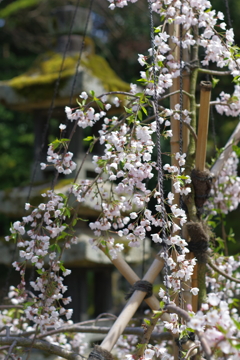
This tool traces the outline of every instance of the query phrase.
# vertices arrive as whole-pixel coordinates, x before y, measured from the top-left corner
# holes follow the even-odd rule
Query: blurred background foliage
[[[31,65],[36,57],[52,48],[54,39],[49,30],[51,11],[57,7],[70,4],[77,5],[78,0],[1,0],[0,5],[0,66],[1,70],[0,81],[10,79],[25,72]],[[95,23],[92,34],[96,45],[96,52],[106,58],[111,66],[121,78],[129,83],[134,82],[139,78],[139,71],[143,70],[137,60],[137,53],[147,54],[147,50],[150,46],[149,21],[147,0],[140,0],[136,3],[122,9],[109,10],[107,0],[94,0],[93,5],[93,11]],[[4,104],[0,104],[0,177],[1,189],[7,189],[17,186],[24,185],[30,182],[34,140],[33,133],[33,116],[29,113],[20,113],[6,108]],[[218,115],[214,111],[214,123],[211,119],[209,130],[209,144],[208,155],[209,163],[214,155],[214,142],[219,149],[224,145],[237,123],[239,119],[227,119]],[[236,43],[240,45],[240,30],[238,26],[240,15],[240,0],[229,0],[230,17],[236,36]],[[213,92],[213,100],[222,90],[232,93],[233,85],[229,79],[223,77]],[[212,0],[213,7],[226,15],[226,0]],[[89,0],[79,0],[79,6],[84,7],[89,7]],[[231,214],[232,221],[237,223],[237,215]],[[224,20],[228,22],[227,15]]]

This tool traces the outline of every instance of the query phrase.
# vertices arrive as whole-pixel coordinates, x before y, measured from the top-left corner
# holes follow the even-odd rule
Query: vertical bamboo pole
[[[197,170],[201,171],[205,171],[205,166],[207,146],[207,138],[208,134],[209,118],[210,104],[212,84],[208,81],[202,81],[200,85],[200,105],[198,123],[198,138],[196,151],[195,164]],[[199,288],[199,295],[194,297],[193,298],[193,311],[196,312],[206,296],[206,286],[205,281],[206,267],[206,263],[197,262],[199,263],[195,266],[193,278],[194,278],[194,286]]]
[[[171,153],[173,154],[180,151],[180,121],[174,120],[172,117],[171,122],[171,126],[173,133],[170,143],[171,147]],[[192,295],[189,291],[189,286],[191,286],[191,281],[184,285],[183,286],[184,290],[182,294],[183,296],[183,305],[185,309],[187,305],[192,303]],[[182,149],[183,153],[187,152],[189,141],[189,129],[183,125],[182,131],[183,141],[183,145]],[[187,70],[183,70],[183,90],[189,93],[190,91],[190,74]],[[171,24],[169,27],[169,35],[175,35],[179,40],[180,32],[179,25]],[[176,104],[180,103],[180,92],[170,97],[170,105],[171,109],[174,109]],[[170,42],[170,46],[173,50],[172,54],[176,60],[180,60],[180,48]],[[183,50],[183,61],[186,63],[190,63],[191,57],[189,49],[188,48]],[[173,79],[173,84],[171,88],[171,92],[176,92],[174,91],[180,90],[180,79]],[[190,104],[189,97],[183,93],[183,109],[190,109]],[[179,194],[175,193],[174,187],[172,185],[172,191],[175,197],[174,203],[179,205],[180,201]],[[172,159],[172,165],[178,165],[178,163],[174,156]]]
[[[196,165],[196,169],[202,171],[206,170],[205,169],[206,154],[207,146],[207,142],[208,130],[209,120],[210,102],[212,85],[211,82],[207,81],[202,81],[200,85],[201,92],[200,93],[200,106],[198,124],[198,138],[196,152],[196,159],[195,157]]]

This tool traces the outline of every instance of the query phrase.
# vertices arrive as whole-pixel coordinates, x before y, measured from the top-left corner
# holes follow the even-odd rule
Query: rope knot
[[[140,281],[136,281],[130,289],[129,293],[125,296],[125,300],[128,300],[136,290],[140,291],[145,292],[147,293],[144,299],[146,299],[152,296],[153,292],[152,291],[152,287],[153,287],[151,283],[147,281],[143,280],[138,280]]]

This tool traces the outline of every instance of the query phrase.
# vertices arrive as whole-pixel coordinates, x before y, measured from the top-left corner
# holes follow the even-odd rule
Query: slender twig
[[[239,283],[240,283],[240,280],[233,277],[229,275],[223,271],[218,268],[216,264],[214,264],[210,258],[209,256],[207,262],[208,263],[210,267],[224,277],[234,282]]]
[[[192,346],[188,351],[183,359],[183,360],[187,360],[190,356],[190,355],[192,352],[194,350],[200,347],[199,346],[197,343],[196,345]]]
[[[161,101],[176,94],[180,93],[180,90],[177,90],[175,91],[165,95],[158,99],[158,101]],[[189,98],[193,98],[195,96],[191,94],[184,90],[182,90],[182,93],[189,97]]]
[[[14,340],[10,347],[9,348],[8,354],[6,355],[4,360],[9,360],[7,359],[12,356],[11,355],[13,349],[16,345],[17,344],[17,340]]]
[[[231,73],[231,71],[220,71],[212,70],[201,68],[200,68],[197,70],[201,73],[209,74],[210,75],[223,76],[230,75]]]
[[[232,104],[230,103],[218,101],[211,101],[210,104],[210,106],[217,105],[229,106]],[[200,108],[200,104],[196,104],[196,107],[199,108]]]
[[[31,344],[29,350],[28,348],[28,352],[26,360],[29,360],[29,358],[31,354],[32,350],[34,346],[34,343],[37,338],[38,328],[39,330],[39,326],[38,324],[35,330],[35,333],[32,339],[31,340]]]

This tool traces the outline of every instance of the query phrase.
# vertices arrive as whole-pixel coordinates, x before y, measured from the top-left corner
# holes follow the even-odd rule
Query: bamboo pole
[[[212,84],[208,81],[202,81],[200,85],[201,92],[200,93],[200,106],[198,122],[198,138],[195,159],[195,166],[197,170],[204,171],[205,169],[206,154],[207,148],[207,141],[209,121],[209,117],[211,94]],[[206,296],[206,287],[205,280],[206,268],[206,264],[201,262],[197,263],[194,268],[194,272],[192,278],[192,287],[199,287],[199,295],[193,297],[192,308],[195,313],[198,309],[200,304]]]
[[[173,134],[170,141],[171,149],[171,153],[174,154],[180,151],[180,121],[176,120],[173,117],[171,120],[171,126]],[[186,285],[184,283],[183,286],[184,290],[182,294],[183,298],[183,305],[186,310],[187,304],[191,304],[192,294],[188,291],[191,281],[188,281]],[[185,126],[183,126],[182,131],[182,152],[185,153],[187,152],[189,141],[189,129]],[[182,71],[183,79],[183,88],[188,94],[190,91],[190,72],[184,70]],[[169,34],[177,37],[178,39],[180,36],[180,32],[179,25],[174,24],[169,25]],[[180,103],[180,92],[170,97],[170,108],[175,110],[175,105]],[[176,60],[180,60],[180,48],[170,41],[169,45],[173,50],[172,54]],[[171,88],[171,93],[180,89],[180,81],[179,77],[173,79],[173,84]],[[189,48],[183,50],[183,61],[190,64],[191,56]],[[189,97],[185,94],[183,94],[183,109],[190,109],[190,104]],[[172,191],[174,194],[174,203],[179,206],[180,200],[179,193],[176,193],[172,183]],[[178,166],[178,161],[172,156],[172,165]]]
[[[196,160],[196,169],[202,171],[206,170],[205,169],[206,154],[207,146],[207,140],[208,132],[209,118],[210,102],[212,85],[211,82],[207,81],[202,81],[200,85],[201,89],[200,98],[200,106],[198,124],[198,139],[197,144],[195,162]]]
[[[106,251],[106,249],[100,245],[99,247],[105,254],[119,271],[124,278],[132,285],[136,282],[140,280],[141,280],[127,263],[124,259],[119,253],[117,259],[111,259],[111,258]],[[146,299],[145,300],[145,301],[152,310],[158,310],[159,308],[159,301],[153,294],[152,296]],[[156,272],[156,269],[159,269],[159,273],[161,271],[164,265],[164,260],[158,256],[157,256],[155,261],[159,261],[159,264],[155,263],[154,268]],[[157,273],[155,277],[158,275]]]

